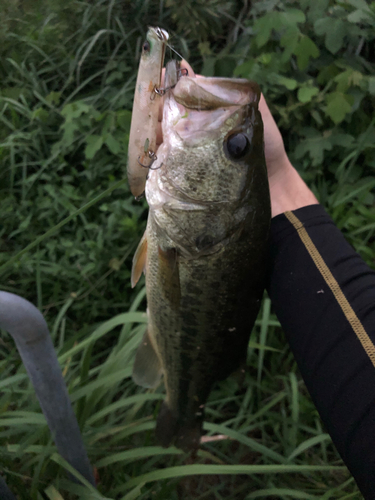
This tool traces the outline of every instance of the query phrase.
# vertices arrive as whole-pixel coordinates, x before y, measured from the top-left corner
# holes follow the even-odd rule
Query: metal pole
[[[70,464],[88,481],[95,486],[95,481],[93,473],[83,442],[77,420],[73,411],[67,390],[61,371],[47,325],[42,314],[33,304],[15,294],[0,291],[0,327],[10,333],[13,338],[34,388],[41,407],[58,450],[62,457]]]

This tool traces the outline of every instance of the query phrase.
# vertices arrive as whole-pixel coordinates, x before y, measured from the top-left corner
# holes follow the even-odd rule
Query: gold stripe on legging
[[[321,256],[300,220],[290,211],[285,213],[285,215],[297,231],[300,238],[310,255],[320,273],[331,290],[343,312],[346,318],[350,324],[375,368],[375,347],[357,316],[346,298],[339,285]]]

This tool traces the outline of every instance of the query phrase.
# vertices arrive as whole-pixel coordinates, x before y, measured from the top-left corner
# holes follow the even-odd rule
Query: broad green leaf
[[[329,3],[330,0],[314,0],[314,3],[310,0],[304,0],[304,8],[305,10],[308,6],[308,15],[307,15],[309,23],[315,23],[317,20],[322,18],[322,13],[326,11],[328,7]]]
[[[327,17],[322,17],[321,19],[317,20],[314,24],[314,30],[317,35],[324,35],[327,31],[332,22],[332,19]]]
[[[255,40],[258,48],[260,48],[265,45],[268,41],[271,35],[272,30],[277,26],[277,20],[278,16],[276,12],[271,12],[258,19],[254,24],[254,30],[256,34]]]
[[[253,60],[249,59],[251,60],[246,61],[243,63],[237,66],[234,71],[234,76],[238,76],[245,77],[249,78],[250,76],[258,65],[255,59]]]
[[[75,102],[65,105],[61,111],[62,116],[63,116],[68,120],[72,120],[72,119],[80,117],[82,114],[89,113],[90,109],[90,106],[83,102],[79,101],[75,101]]]
[[[297,96],[299,101],[303,103],[307,103],[307,102],[311,101],[312,97],[318,94],[320,90],[316,87],[302,87],[298,89],[298,91]]]
[[[347,17],[348,21],[355,24],[363,22],[367,22],[369,23],[374,21],[374,15],[361,9],[357,9],[349,14]]]
[[[305,132],[306,136],[306,139],[300,142],[297,146],[295,150],[295,155],[297,159],[302,157],[308,153],[312,160],[312,165],[315,166],[323,164],[324,154],[324,150],[331,150],[333,145],[331,136],[327,133],[325,136],[320,134],[314,129],[310,129]]]
[[[342,20],[329,17],[325,17],[315,22],[314,27],[316,34],[321,35],[325,35],[325,46],[332,54],[336,54],[342,46],[344,37],[347,33],[345,24]]]
[[[93,135],[86,137],[86,142],[87,144],[85,150],[85,157],[88,159],[92,159],[95,155],[101,148],[103,144],[103,137],[98,135],[93,134]]]
[[[106,138],[105,143],[109,149],[113,154],[118,154],[121,150],[121,146],[119,142],[115,138],[112,134],[108,134]]]
[[[258,61],[263,65],[266,66],[270,64],[273,58],[273,54],[271,53],[267,53],[267,52],[262,54],[258,57]]]
[[[298,9],[290,8],[292,9],[287,9],[283,12],[273,11],[269,12],[254,23],[254,31],[257,33],[256,38],[256,43],[259,48],[265,45],[271,37],[272,29],[277,31],[283,28],[294,28],[299,23],[303,23],[306,19],[304,13]]]
[[[289,8],[291,9],[286,9],[285,11],[280,13],[280,17],[283,25],[287,26],[291,26],[295,25],[299,23],[304,23],[306,20],[305,14],[302,10],[294,8]]]
[[[333,63],[320,69],[319,73],[316,80],[318,84],[323,85],[324,85],[330,82],[339,74],[340,74],[340,69],[336,66],[337,65]]]
[[[49,116],[49,112],[44,108],[42,107],[37,108],[39,109],[34,110],[32,114],[32,118],[35,118],[41,121],[42,122],[46,122]]]
[[[359,9],[366,11],[370,11],[370,9],[368,3],[365,1],[367,0],[346,0],[346,3],[351,5],[356,8]]]
[[[320,55],[320,51],[314,42],[307,36],[303,35],[300,40],[295,49],[294,52],[297,58],[297,63],[300,70],[304,71],[308,65],[310,57],[316,58]]]
[[[276,83],[285,87],[289,90],[294,90],[297,86],[297,81],[291,78],[287,78],[287,77],[281,75],[277,75],[276,79]]]
[[[293,26],[285,31],[280,41],[280,46],[285,48],[282,57],[283,61],[288,61],[291,56],[294,52],[299,41],[300,34],[300,30],[295,26]]]
[[[342,21],[338,19],[332,19],[331,17],[327,17],[317,21],[314,26],[315,32],[319,35],[325,34],[325,45],[328,50],[334,54],[341,48],[343,42],[343,38],[346,33],[344,25]]]
[[[60,142],[66,146],[70,146],[74,141],[75,136],[75,132],[79,130],[79,126],[77,122],[75,121],[67,120],[61,127],[63,130],[63,135]]]
[[[336,90],[344,93],[349,89],[347,88],[355,86],[360,86],[361,83],[364,77],[364,75],[360,72],[351,68],[350,68],[337,75],[334,79],[338,84]]]
[[[351,105],[348,101],[350,100],[350,96],[344,94],[340,92],[332,92],[326,96],[327,107],[325,111],[327,116],[329,116],[336,124],[341,123],[344,119],[347,113],[351,112]]]
[[[61,96],[61,92],[58,92],[52,91],[45,98],[48,103],[58,105],[60,101]]]

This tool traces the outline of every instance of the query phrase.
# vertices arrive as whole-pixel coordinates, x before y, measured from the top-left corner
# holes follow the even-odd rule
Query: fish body
[[[128,162],[127,171],[130,189],[135,198],[141,196],[144,192],[148,168],[142,167],[141,163],[147,167],[152,161],[156,148],[156,135],[160,98],[154,90],[160,88],[161,82],[161,76],[164,59],[165,49],[169,36],[167,32],[159,28],[150,27],[147,34],[146,40],[143,44],[135,91],[128,150]]]
[[[166,390],[166,399],[159,414],[156,433],[163,447],[173,444],[185,450],[195,450],[199,445],[205,405],[214,383],[224,379],[245,362],[249,337],[260,306],[266,273],[268,233],[271,215],[268,182],[263,149],[263,126],[258,107],[260,93],[257,84],[244,80],[181,77],[176,86],[165,98],[162,124],[164,141],[159,149],[156,169],[150,173],[146,186],[146,197],[150,208],[146,231],[135,256],[133,268],[133,285],[137,280],[141,271],[145,269],[149,320],[148,329],[136,356],[133,377],[138,384],[149,387],[157,385],[163,373]],[[176,81],[176,71],[172,64],[167,66],[166,86]]]

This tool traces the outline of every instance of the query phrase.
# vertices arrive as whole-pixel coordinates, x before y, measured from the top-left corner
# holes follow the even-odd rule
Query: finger
[[[182,58],[180,65],[181,69],[186,69],[188,72],[188,76],[194,78],[196,76],[192,68],[188,62],[183,59]]]
[[[268,119],[273,119],[272,115],[269,109],[266,101],[262,93],[261,96],[259,103],[259,111],[261,112],[263,120]]]

